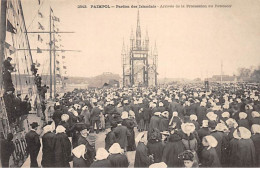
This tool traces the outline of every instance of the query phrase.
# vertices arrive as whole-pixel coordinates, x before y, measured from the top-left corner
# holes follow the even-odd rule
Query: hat
[[[138,101],[135,100],[134,103],[136,106],[138,103]]]
[[[124,111],[123,113],[122,111],[122,115],[121,118],[123,119],[127,119],[128,117],[128,112]]]
[[[52,132],[53,130],[52,125],[47,125],[42,129],[44,130],[44,134],[48,132]]]
[[[128,100],[124,100],[123,103],[126,104],[128,103]]]
[[[131,110],[129,112],[129,117],[135,117],[135,113]]]
[[[12,58],[10,57],[8,57],[6,58],[12,60]]]
[[[38,123],[39,122],[34,122],[30,124],[32,128],[33,129],[39,126]]]
[[[239,119],[246,119],[247,118],[247,114],[244,112],[240,112],[239,115]]]
[[[252,117],[256,118],[254,117],[260,117],[260,116],[259,112],[255,111],[252,111],[251,115],[252,113]]]
[[[61,133],[65,133],[66,129],[66,128],[61,125],[58,125],[56,129],[56,134]]]
[[[203,120],[202,123],[202,127],[208,127],[208,125],[209,121],[207,120]]]
[[[225,118],[229,118],[230,116],[229,112],[224,112],[223,114],[222,112],[222,117]]]
[[[64,114],[61,116],[61,120],[67,122],[69,119],[69,115],[68,114]]]
[[[115,143],[110,147],[109,152],[111,154],[119,154],[124,152],[123,148],[122,150],[119,144],[117,143]]]
[[[169,112],[168,111],[164,111],[161,115],[166,118],[170,117],[169,116]]]
[[[193,121],[197,121],[197,116],[193,114],[191,115],[190,116],[190,120]]]
[[[184,133],[189,135],[189,134],[194,132],[195,130],[195,125],[192,123],[182,123],[181,128]]]
[[[167,165],[163,162],[159,162],[161,163],[154,163],[149,166],[149,168],[167,168]]]
[[[251,135],[251,133],[247,128],[243,127],[240,127],[236,129],[233,134],[233,137],[237,139],[250,139]]]
[[[163,105],[162,101],[161,103],[160,101],[159,106],[162,107]]]
[[[176,111],[172,113],[172,117],[178,117],[178,111],[177,113]]]
[[[218,143],[217,141],[213,136],[209,135],[204,137],[208,143],[210,147],[216,147]]]
[[[234,118],[228,118],[230,119],[226,120],[226,124],[227,124],[229,128],[236,128],[238,125],[236,121],[237,120],[232,119]]]
[[[86,138],[88,135],[89,131],[88,130],[83,128],[80,132],[82,136]]]
[[[110,155],[109,154],[106,149],[102,148],[98,148],[96,154],[96,160],[101,160],[108,159],[106,158]]]
[[[145,131],[140,133],[139,133],[135,139],[135,142],[138,143],[138,142],[142,141],[144,140],[142,139],[147,140],[147,131]]]
[[[161,114],[161,112],[155,112],[154,115],[156,116],[160,116]]]
[[[214,112],[208,112],[206,116],[207,116],[208,119],[212,121],[216,121],[217,117],[216,113],[215,115]]]
[[[215,130],[219,131],[224,132],[228,130],[227,126],[223,123],[218,123],[216,127],[215,126]]]
[[[185,150],[185,151],[178,155],[178,158],[182,160],[186,160],[193,161],[194,159],[194,153],[193,155],[192,151],[188,150]]]
[[[86,139],[92,147],[93,146],[95,145],[96,138],[94,134],[95,133],[90,133],[87,137]]]
[[[251,130],[253,134],[258,134],[256,133],[260,134],[260,125],[258,124],[253,124],[251,128]]]
[[[77,147],[72,150],[72,153],[75,157],[79,158],[83,157],[85,160],[84,156],[86,152],[86,146],[82,144],[82,145],[77,146]]]

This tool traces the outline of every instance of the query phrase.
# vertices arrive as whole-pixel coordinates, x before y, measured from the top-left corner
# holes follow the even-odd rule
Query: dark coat
[[[109,159],[111,164],[113,168],[127,168],[129,165],[129,163],[126,155],[124,154],[112,154],[110,155],[109,155],[108,159]]]
[[[136,151],[134,165],[135,168],[144,168],[149,167],[150,163],[150,158],[148,156],[148,150],[144,143],[140,142],[139,142],[137,146]]]
[[[151,132],[154,128],[159,129],[159,126],[161,118],[157,116],[152,116],[150,122],[149,128],[149,132]]]
[[[86,160],[82,158],[83,157],[78,158],[74,156],[73,157],[73,168],[84,168],[88,167],[87,164]]]
[[[260,167],[260,134],[258,133],[259,134],[252,135],[251,139],[252,139],[253,142],[255,147],[256,161],[256,167]]]
[[[218,143],[216,147],[215,147],[218,157],[221,163],[222,159],[222,155],[225,149],[227,148],[228,144],[228,137],[224,135],[224,133],[223,132],[215,131],[210,134],[218,141]]]
[[[9,160],[11,155],[15,149],[14,143],[11,141],[5,140],[7,139],[2,139],[0,142],[0,149],[1,147],[0,155],[1,159],[2,167],[4,167],[8,168],[9,166]]]
[[[197,111],[196,109],[196,113],[198,120],[197,120],[200,125],[202,125],[202,122],[205,117],[206,117],[206,113],[207,111],[206,107],[198,106]]]
[[[250,139],[240,139],[240,140],[233,138],[230,142],[230,162],[229,166],[232,167],[255,167],[256,163],[255,159],[255,149],[253,141]]]
[[[90,116],[90,120],[92,121],[96,120],[100,120],[99,114],[100,116],[101,112],[101,111],[98,107],[94,107],[91,112]]]
[[[80,144],[85,144],[83,145],[87,144],[87,142],[86,138],[81,135],[79,135],[78,142],[77,141],[77,146],[82,145]]]
[[[160,132],[167,131],[168,131],[169,124],[169,120],[166,118],[161,118],[159,125],[159,128]]]
[[[244,127],[248,129],[249,131],[250,129],[249,123],[247,119],[241,119],[237,121],[239,122],[238,123],[239,127]]]
[[[162,161],[163,152],[164,148],[164,144],[160,141],[153,140],[149,140],[147,145],[148,151],[148,155],[153,155],[154,159],[154,163],[158,163]]]
[[[54,138],[54,152],[55,158],[54,156],[55,167],[70,167],[69,163],[71,154],[71,143],[66,134],[64,133],[58,133]]]
[[[221,167],[221,165],[216,151],[214,147],[213,149],[212,146],[209,150],[208,147],[204,147],[203,151],[202,149],[201,157],[202,155],[201,160],[202,167],[213,167],[211,168]]]
[[[200,128],[197,132],[198,132],[198,135],[200,139],[201,141],[203,137],[209,135],[210,135],[210,131],[208,127],[202,127],[204,128]]]
[[[93,162],[90,166],[90,168],[111,168],[112,166],[110,160],[106,159],[102,160],[98,160]]]
[[[177,134],[172,134],[174,135],[170,135],[163,151],[163,154],[162,161],[166,163],[168,167],[182,167],[183,165],[183,161],[178,158],[178,155],[184,151],[185,151],[185,148],[181,140],[181,137]]]
[[[106,135],[105,142],[105,149],[108,151],[111,146],[116,142],[116,138],[114,133],[115,132],[111,131]]]
[[[87,140],[86,146],[86,150],[87,152],[85,156],[86,161],[87,165],[87,167],[91,167],[90,166],[94,161],[96,155],[96,151],[95,146],[92,141],[92,143],[89,143]]]
[[[260,117],[255,117],[257,118],[252,118],[251,121],[252,126],[254,124],[259,124],[260,126]],[[249,128],[249,130],[250,130],[250,129]]]
[[[120,125],[119,125],[115,128],[114,132],[116,137],[116,142],[119,143],[122,149],[126,148],[128,144],[127,137],[131,135],[128,129],[127,128],[127,127]]]
[[[48,132],[44,134],[42,138],[42,159],[41,163],[43,167],[55,167],[54,164],[54,141],[55,133],[51,132]]]
[[[32,153],[37,152],[39,152],[41,145],[40,141],[39,136],[35,131],[32,130],[28,132],[25,137],[27,145],[27,152],[31,153],[32,151]]]

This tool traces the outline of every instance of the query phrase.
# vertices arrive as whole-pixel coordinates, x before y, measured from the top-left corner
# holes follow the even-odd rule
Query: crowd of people
[[[110,167],[115,168],[122,167],[127,168],[130,163],[126,152],[135,151],[134,167],[148,168],[173,167],[260,167],[260,108],[259,85],[255,84],[223,85],[212,85],[210,90],[205,90],[202,84],[184,84],[164,87],[150,88],[140,88],[136,87],[130,88],[80,90],[76,89],[63,95],[56,101],[51,121],[43,127],[42,144],[36,131],[38,124],[32,123],[32,130],[26,135],[27,147],[31,160],[31,167],[39,167],[36,158],[42,145],[42,155],[41,167]],[[96,149],[96,139],[102,130],[105,134],[105,146]]]

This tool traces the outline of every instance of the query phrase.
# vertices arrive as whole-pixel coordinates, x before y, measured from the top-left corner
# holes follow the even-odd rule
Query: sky
[[[76,32],[71,34],[60,34],[62,39],[61,43],[65,49],[81,50],[81,52],[73,52],[59,53],[59,58],[62,62],[61,55],[65,56],[65,63],[67,67],[67,74],[71,76],[90,77],[98,75],[104,72],[110,72],[122,75],[121,56],[122,44],[124,39],[125,45],[129,45],[130,41],[131,28],[136,29],[137,12],[137,8],[110,8],[108,9],[90,8],[90,5],[98,4],[123,5],[141,5],[145,4],[172,5],[181,4],[186,5],[213,4],[232,4],[232,8],[214,8],[210,9],[194,8],[139,8],[142,36],[144,37],[147,29],[150,40],[150,44],[153,48],[156,41],[158,53],[158,68],[159,78],[206,78],[221,72],[221,60],[223,63],[223,74],[232,75],[236,73],[239,67],[248,67],[260,65],[260,58],[259,54],[260,42],[260,1],[228,0],[175,0],[169,1],[127,0],[107,1],[75,0],[42,0],[42,5],[38,6],[38,0],[22,0],[26,26],[28,31],[38,31],[38,21],[45,27],[46,32],[49,27],[49,8],[52,7],[54,15],[60,18],[60,23],[56,23],[60,31],[71,31]],[[33,59],[41,63],[43,74],[48,72],[48,68],[49,52],[37,53],[33,51]],[[50,36],[46,34],[40,34],[44,41],[42,44],[37,43],[37,34],[29,34],[31,48],[49,48],[46,44]],[[77,8],[77,5],[87,5],[88,8]],[[42,19],[37,14],[38,8],[43,15]]]

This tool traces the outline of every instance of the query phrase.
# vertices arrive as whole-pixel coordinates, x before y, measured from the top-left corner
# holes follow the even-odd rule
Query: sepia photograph
[[[86,0],[1,0],[0,5],[0,161],[0,173],[6,168],[36,168],[111,168],[114,173],[116,168],[178,168],[185,172],[185,168],[260,168],[260,0]]]

